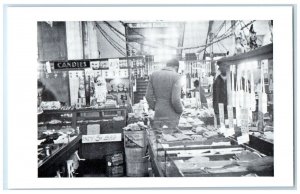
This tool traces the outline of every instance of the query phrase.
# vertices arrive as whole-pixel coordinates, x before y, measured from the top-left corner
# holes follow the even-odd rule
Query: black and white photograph
[[[296,172],[295,84],[295,32],[293,16],[293,6],[225,6],[135,5],[63,6],[38,6],[18,7],[7,5],[5,9],[7,30],[3,32],[8,38],[3,47],[8,56],[4,63],[4,103],[4,170],[5,188],[20,189],[55,189],[142,188],[146,189],[165,188],[294,188]],[[22,43],[16,35],[23,33]],[[23,24],[20,14],[25,13],[24,18]]]
[[[158,177],[274,176],[273,151],[274,147],[273,104],[273,20],[227,20],[221,21],[211,20],[190,22],[146,21],[45,21],[37,22],[38,54],[38,78],[37,82],[38,94],[38,177]]]

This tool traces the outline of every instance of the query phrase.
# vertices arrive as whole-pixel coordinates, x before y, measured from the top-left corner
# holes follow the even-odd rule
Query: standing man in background
[[[205,92],[203,88],[200,84],[199,80],[198,79],[193,82],[195,89],[191,91],[195,92],[194,93],[194,95],[192,96],[196,97],[198,92],[200,99],[202,107],[204,107],[208,108],[206,96],[205,98]]]
[[[40,102],[45,101],[56,101],[57,99],[54,94],[53,92],[46,88],[46,86],[39,80],[37,81],[38,91],[38,107],[40,103]]]
[[[226,119],[227,117],[227,89],[226,70],[226,64],[222,64],[219,60],[217,64],[219,67],[220,74],[215,78],[213,85],[213,106],[217,121],[218,125],[220,123],[219,114],[219,103],[223,103],[224,105],[224,114]]]
[[[149,80],[146,93],[146,99],[149,105],[149,107],[155,111],[154,119],[154,123],[161,120],[168,120],[172,126],[177,126],[182,112],[184,108],[181,99],[181,91],[182,85],[179,73],[178,75],[179,62],[176,58],[168,61],[165,67],[158,71],[152,73]]]

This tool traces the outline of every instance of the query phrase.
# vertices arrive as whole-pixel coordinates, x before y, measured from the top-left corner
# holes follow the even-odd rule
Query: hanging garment
[[[244,108],[250,109],[251,105],[251,98],[249,89],[249,85],[248,74],[249,73],[245,72],[245,76],[244,83],[245,87],[244,100]]]
[[[256,104],[255,93],[254,78],[253,71],[251,71],[251,85],[250,83],[251,89],[250,88],[251,92],[250,90],[251,93],[250,94],[251,108],[250,108],[252,112],[256,111]]]
[[[261,71],[261,88],[262,86],[261,91],[261,99],[260,97],[261,103],[261,112],[263,113],[267,113],[267,94],[265,92],[264,74],[263,71],[263,66],[262,64]]]
[[[245,94],[245,93],[242,82],[242,75],[239,80],[239,89],[238,93],[239,99],[239,104],[241,108],[244,108],[245,106],[245,102],[244,104],[245,96],[244,98]]]
[[[234,72],[235,68],[234,70],[235,66],[233,64],[231,67],[231,95],[232,103],[232,107],[236,107],[236,93],[234,85],[235,85]]]

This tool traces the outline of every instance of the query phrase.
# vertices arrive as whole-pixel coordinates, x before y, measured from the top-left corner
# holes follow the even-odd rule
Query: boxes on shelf
[[[109,155],[106,156],[106,176],[111,177],[120,177],[124,176],[124,153],[122,152],[116,152],[116,153]]]

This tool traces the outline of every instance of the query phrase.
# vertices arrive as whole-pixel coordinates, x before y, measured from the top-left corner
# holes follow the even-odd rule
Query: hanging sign
[[[50,62],[46,62],[45,66],[46,64],[46,69],[47,73],[51,73],[51,67]]]
[[[242,144],[247,143],[250,141],[249,138],[249,134],[244,134],[241,136],[237,137],[238,144]]]
[[[178,73],[182,74],[180,73],[184,74],[185,70],[185,62],[183,61],[179,61],[179,64]]]
[[[233,118],[233,107],[228,105],[227,107],[228,113],[228,122],[229,128],[233,128],[234,127]]]
[[[113,71],[118,70],[119,70],[119,59],[108,59],[108,64],[109,70]]]
[[[235,107],[236,105],[236,92],[234,86],[235,78],[234,80],[235,75],[234,77],[235,70],[235,66],[233,64],[231,67],[230,65],[231,75],[231,90],[232,102],[232,106]]]
[[[220,122],[221,128],[223,126],[225,129],[225,123],[224,108],[224,104],[222,103],[217,104],[219,105],[219,112]]]
[[[109,134],[104,134],[88,135],[82,135],[82,143],[89,143],[106,142],[112,142],[121,141],[121,137],[122,137],[121,133],[113,133]]]
[[[240,113],[241,115],[241,130],[242,134],[245,134],[249,132],[249,125],[248,127],[249,119],[249,110],[246,108],[242,108]]]
[[[54,69],[75,69],[90,68],[90,61],[68,61],[64,62],[54,62]]]
[[[262,60],[261,63],[261,69],[262,69],[264,74],[268,74],[268,59],[264,59],[266,60]]]
[[[100,69],[100,61],[91,61],[91,67],[93,70],[97,70]]]
[[[226,130],[224,132],[224,136],[226,137],[233,136],[235,133],[234,128],[226,128]]]

